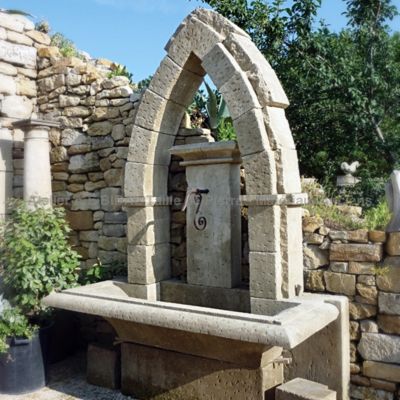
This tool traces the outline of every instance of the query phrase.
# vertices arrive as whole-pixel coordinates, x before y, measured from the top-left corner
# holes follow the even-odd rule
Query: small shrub
[[[50,32],[51,28],[48,22],[49,21],[42,20],[44,21],[40,21],[35,24],[35,30],[46,34]]]
[[[370,230],[384,230],[389,223],[391,218],[391,214],[387,203],[383,198],[378,205],[373,208],[371,208],[365,212],[365,223],[366,227]]]
[[[59,48],[61,54],[65,57],[73,57],[82,58],[82,56],[77,49],[75,45],[71,40],[66,38],[63,34],[62,34],[58,32],[51,37],[51,45]]]
[[[68,242],[69,227],[65,220],[65,213],[63,208],[51,208],[38,206],[33,210],[28,208],[25,202],[16,200],[10,205],[11,213],[4,225],[0,237],[0,264],[3,268],[3,276],[7,297],[13,306],[17,306],[23,314],[32,319],[39,320],[46,316],[47,310],[41,305],[41,300],[52,291],[65,289],[76,285],[78,277],[77,270],[79,263],[79,255],[72,250]]]
[[[128,71],[126,66],[121,65],[119,64],[115,64],[115,66],[113,70],[109,73],[107,77],[110,78],[112,78],[118,76],[123,76],[129,79],[129,83],[132,84],[133,82],[133,74]]]

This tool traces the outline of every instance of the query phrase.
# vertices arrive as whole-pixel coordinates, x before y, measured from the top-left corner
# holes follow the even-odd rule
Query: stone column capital
[[[30,119],[26,119],[17,121],[13,123],[14,127],[23,129],[28,131],[32,129],[38,129],[49,130],[52,128],[60,128],[60,123],[55,121],[41,119],[37,119],[31,118]]]

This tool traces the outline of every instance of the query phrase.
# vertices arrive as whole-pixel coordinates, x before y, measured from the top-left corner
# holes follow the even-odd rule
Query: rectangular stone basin
[[[132,296],[131,285],[122,281],[115,280],[102,282],[59,292],[54,292],[44,299],[44,305],[103,317],[112,322],[120,321],[124,326],[124,340],[131,336],[130,340],[134,341],[135,333],[129,334],[129,324],[171,329],[188,333],[204,335],[244,342],[292,349],[338,318],[339,311],[335,306],[320,300],[298,300],[282,301],[264,300],[263,309],[255,314],[160,301],[151,301],[136,298]]]

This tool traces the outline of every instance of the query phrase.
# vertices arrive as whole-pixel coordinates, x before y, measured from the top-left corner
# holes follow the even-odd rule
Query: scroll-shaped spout
[[[198,217],[198,215],[200,211],[201,204],[202,202],[203,194],[207,194],[209,193],[209,189],[190,189],[190,187],[187,191],[184,203],[181,211],[185,211],[188,205],[190,197],[194,194],[194,200],[197,205],[197,207],[195,213],[195,217],[193,222],[196,229],[201,231],[205,229],[207,225],[207,219],[204,217]]]

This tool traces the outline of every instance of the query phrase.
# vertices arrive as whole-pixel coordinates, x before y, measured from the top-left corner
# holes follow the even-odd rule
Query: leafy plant
[[[51,45],[59,48],[61,54],[65,57],[73,57],[82,58],[82,57],[75,45],[71,40],[67,38],[61,33],[58,32],[51,36]]]
[[[122,263],[118,263],[114,264],[110,267],[106,266],[103,266],[100,259],[98,259],[96,264],[86,269],[82,269],[79,279],[79,284],[84,285],[92,284],[98,282],[111,279],[117,276],[122,276],[126,275],[126,265]]]
[[[0,315],[0,354],[7,352],[9,346],[7,342],[7,338],[14,338],[12,337],[31,339],[37,330],[37,326],[31,325],[29,321],[21,312],[18,308],[6,307]]]
[[[113,70],[108,74],[108,78],[112,78],[118,76],[123,76],[129,79],[130,84],[134,83],[133,82],[133,74],[128,71],[126,66],[121,65],[119,64],[115,64],[115,66]]]
[[[46,34],[50,32],[51,28],[49,22],[44,20],[40,21],[35,24],[35,30],[39,31]]]
[[[217,141],[224,141],[237,140],[236,132],[235,131],[232,123],[231,120],[226,118],[221,121],[218,127],[217,137]]]
[[[207,121],[210,128],[212,132],[216,133],[221,122],[226,118],[230,117],[230,115],[225,101],[219,92],[212,90],[210,86],[205,82],[204,82],[208,95],[205,105],[208,117]]]
[[[366,211],[365,216],[365,224],[369,230],[384,230],[389,223],[391,218],[391,214],[387,203],[384,198],[377,206]]]
[[[3,276],[7,297],[13,306],[18,306],[23,314],[32,319],[39,320],[45,317],[47,310],[41,305],[41,300],[52,291],[65,289],[76,285],[78,278],[77,270],[79,263],[79,255],[73,251],[68,243],[68,236],[70,229],[66,222],[64,209],[38,206],[31,210],[24,201],[14,200],[10,207],[11,213],[4,225],[0,239],[0,264],[3,268]]]

